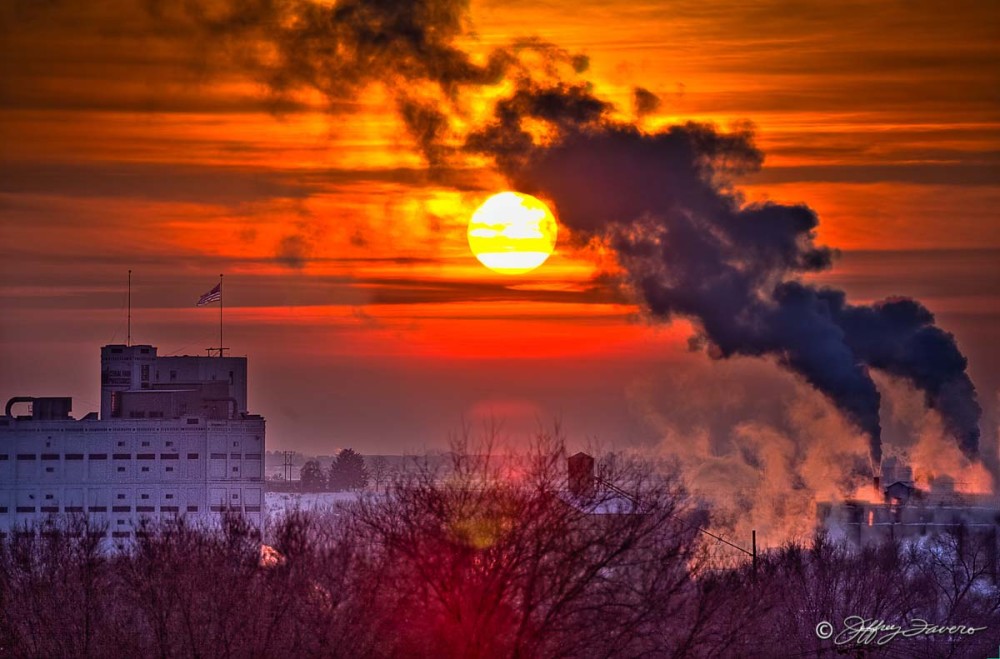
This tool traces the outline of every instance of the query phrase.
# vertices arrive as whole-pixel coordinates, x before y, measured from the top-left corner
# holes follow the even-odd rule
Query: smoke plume
[[[603,239],[615,250],[630,286],[653,317],[665,321],[677,316],[693,319],[700,332],[693,344],[704,347],[715,360],[737,355],[772,358],[824,394],[869,437],[871,457],[876,468],[882,458],[879,392],[868,371],[873,367],[907,380],[926,395],[967,457],[977,456],[981,410],[954,337],[934,325],[933,315],[917,301],[897,297],[861,307],[846,303],[844,292],[805,284],[801,275],[829,268],[836,253],[815,243],[816,214],[805,205],[745,204],[731,184],[734,175],[757,170],[764,160],[747,125],[725,134],[708,125],[689,123],[649,133],[611,118],[607,107],[581,86],[523,86],[498,104],[495,120],[468,138],[468,148],[492,155],[516,188],[553,200],[563,221],[580,240]],[[549,123],[552,131],[546,144],[536,144],[524,127],[527,121]]]

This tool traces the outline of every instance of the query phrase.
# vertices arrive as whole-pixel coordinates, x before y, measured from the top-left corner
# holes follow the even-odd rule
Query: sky
[[[345,36],[340,49],[297,29],[311,5],[319,16],[331,6],[291,0],[243,3],[246,21],[232,20],[231,3],[186,3],[204,10],[187,13],[170,4],[59,0],[3,3],[0,19],[0,395],[72,395],[78,417],[99,407],[99,346],[126,340],[126,277],[132,269],[132,341],[157,345],[161,354],[200,354],[218,344],[218,309],[194,306],[224,272],[225,345],[249,360],[249,408],[268,419],[268,448],[329,454],[346,445],[368,453],[416,452],[445,447],[450,436],[497,421],[514,443],[558,422],[571,443],[659,449],[707,440],[709,454],[727,451],[725,438],[762,424],[803,433],[804,416],[827,418],[829,401],[772,354],[712,359],[691,347],[702,323],[689,313],[658,313],[622,279],[622,254],[567,215],[575,195],[562,190],[553,210],[561,225],[556,251],[542,267],[525,275],[500,275],[483,267],[470,252],[465,232],[471,212],[490,195],[526,182],[491,153],[462,149],[463,140],[492,121],[494,104],[517,88],[511,72],[559,80],[604,104],[604,117],[649,135],[689,121],[711,123],[721,133],[750,134],[764,158],[762,167],[735,172],[728,189],[744,203],[808,204],[820,220],[808,240],[837,251],[828,269],[791,275],[844,290],[850,303],[867,304],[893,295],[918,298],[959,345],[982,409],[980,448],[995,463],[1000,375],[1000,219],[1000,9],[983,2],[870,2],[814,3],[516,1],[425,2],[431,64],[416,66],[411,52],[391,40],[363,52]],[[881,376],[883,441],[905,448],[927,421],[904,385]],[[484,75],[497,48],[520,59],[506,74]],[[537,145],[552,136],[531,128]]]

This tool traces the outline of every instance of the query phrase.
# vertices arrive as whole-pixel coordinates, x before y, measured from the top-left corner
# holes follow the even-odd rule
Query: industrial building
[[[7,402],[0,424],[0,535],[87,515],[93,527],[107,527],[107,537],[122,540],[132,537],[143,524],[183,516],[196,524],[215,524],[226,510],[239,513],[259,528],[263,522],[263,459],[265,448],[265,421],[247,410],[247,360],[243,357],[158,356],[155,346],[115,344],[101,348],[101,408],[78,419],[71,417],[71,398],[14,397]]]
[[[912,479],[912,473],[909,467],[890,457],[884,464],[881,477],[874,479],[872,494],[869,498],[857,498],[834,502],[821,502],[817,504],[818,523],[834,538],[844,538],[860,546],[896,539],[910,539],[958,530],[988,539],[996,549],[1000,525],[1000,500],[994,493],[967,493],[956,490],[954,480],[946,476],[936,477],[927,489],[919,488]]]

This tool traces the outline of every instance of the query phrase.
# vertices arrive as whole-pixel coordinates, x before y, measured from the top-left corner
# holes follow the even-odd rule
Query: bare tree
[[[389,467],[388,462],[383,456],[379,455],[374,457],[370,462],[369,472],[371,477],[371,480],[377,492],[381,491],[383,485],[389,477]]]

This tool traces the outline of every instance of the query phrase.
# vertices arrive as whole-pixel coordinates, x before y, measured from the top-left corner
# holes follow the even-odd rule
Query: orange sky
[[[227,44],[179,42],[149,30],[156,19],[112,0],[103,2],[9,3],[0,13],[0,396],[74,394],[77,415],[95,408],[98,345],[124,338],[123,288],[126,270],[133,269],[134,337],[169,352],[197,353],[214,342],[216,315],[192,304],[226,272],[227,343],[251,362],[251,406],[269,419],[269,446],[327,452],[348,444],[366,451],[419,449],[487,409],[510,412],[514,430],[560,415],[571,434],[634,443],[654,440],[655,432],[628,401],[636,382],[699,358],[686,352],[690,325],[652,326],[631,298],[601,274],[615,265],[561,235],[556,255],[533,274],[506,278],[481,267],[466,247],[466,221],[478,203],[505,186],[501,176],[471,159],[445,183],[429,170],[381,85],[367,85],[358,96],[332,99],[304,89],[276,111],[262,82],[218,54]],[[638,120],[647,130],[690,119],[720,124],[752,121],[766,159],[763,170],[738,182],[747,199],[809,203],[820,215],[819,240],[843,251],[841,263],[822,277],[862,301],[896,293],[919,296],[960,339],[992,426],[1000,362],[991,347],[1000,328],[1000,173],[1000,13],[988,2],[949,3],[947,7],[881,2],[818,3],[808,10],[775,3],[680,2],[473,2],[459,46],[479,55],[517,38],[538,37],[590,58],[582,77],[626,119],[635,119],[631,92],[637,85],[659,96],[660,108]],[[462,100],[463,121],[476,122],[497,90],[485,89]]]

